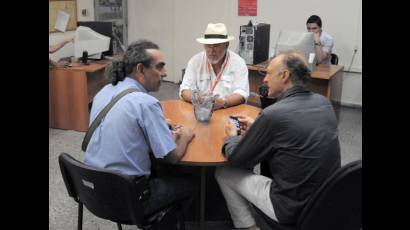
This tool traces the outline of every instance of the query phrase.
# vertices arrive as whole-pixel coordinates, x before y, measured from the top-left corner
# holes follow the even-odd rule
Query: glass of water
[[[194,109],[194,113],[197,120],[201,122],[207,122],[211,119],[213,111],[213,107],[215,102],[215,97],[210,93],[204,93],[197,90],[193,90],[195,91],[191,91],[191,101],[193,105]]]

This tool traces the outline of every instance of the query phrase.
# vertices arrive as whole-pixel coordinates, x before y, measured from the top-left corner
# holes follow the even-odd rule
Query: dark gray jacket
[[[229,164],[247,168],[252,168],[263,160],[267,160],[271,174],[272,180],[270,195],[275,213],[280,223],[296,223],[299,215],[313,193],[330,174],[341,167],[340,154],[340,147],[338,137],[337,122],[333,108],[329,100],[321,95],[308,91],[300,87],[293,87],[282,94],[276,103],[264,109],[258,118],[243,137],[228,137],[225,141],[223,151],[228,157]]]

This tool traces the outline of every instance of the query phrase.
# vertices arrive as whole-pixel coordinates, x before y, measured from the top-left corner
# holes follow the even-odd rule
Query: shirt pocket
[[[233,73],[230,72],[230,73],[225,74],[221,76],[221,83],[223,87],[227,89],[231,89],[233,84]]]
[[[198,88],[202,91],[207,89],[209,90],[210,79],[210,75],[208,74],[200,74],[198,84]]]

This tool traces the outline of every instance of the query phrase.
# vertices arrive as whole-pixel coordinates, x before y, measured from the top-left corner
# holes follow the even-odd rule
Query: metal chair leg
[[[80,201],[78,204],[78,230],[82,230],[83,216],[83,205]]]
[[[117,223],[118,230],[122,230],[122,228],[121,224]]]

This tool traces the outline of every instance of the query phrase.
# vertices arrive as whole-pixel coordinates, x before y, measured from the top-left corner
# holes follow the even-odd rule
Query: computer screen
[[[282,52],[289,50],[296,50],[304,54],[308,63],[309,68],[312,72],[316,65],[317,60],[315,52],[314,39],[314,34],[311,32],[284,31],[283,31],[280,31],[279,34],[278,39],[275,46],[275,57]]]
[[[87,27],[79,26],[76,30],[75,34],[74,43],[74,56],[77,58],[82,57],[84,52],[86,51],[88,56],[93,58],[100,59],[102,55],[101,54],[109,49],[110,37],[108,37],[98,33]]]
[[[109,50],[104,52],[103,51],[103,56],[112,56],[114,55],[113,48],[113,24],[112,22],[104,21],[81,21],[77,23],[77,26],[81,26],[88,27],[95,31],[95,32],[99,33],[103,35],[112,38],[110,39]]]

